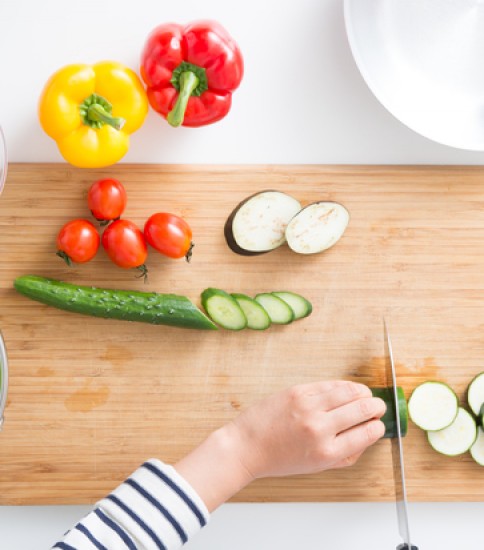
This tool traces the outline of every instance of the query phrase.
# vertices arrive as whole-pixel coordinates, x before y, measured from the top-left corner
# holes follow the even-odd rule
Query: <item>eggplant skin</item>
[[[232,229],[232,224],[235,216],[238,210],[246,201],[242,201],[230,215],[227,220],[224,227],[224,235],[227,243],[230,249],[235,253],[246,256],[256,256],[270,252],[270,250],[260,251],[249,251],[245,249],[240,247],[235,240]]]
[[[235,217],[242,206],[255,197],[263,193],[274,192],[280,193],[280,191],[273,189],[264,189],[266,190],[259,191],[247,197],[236,206],[228,217],[224,226],[224,234],[228,247],[235,253],[245,256],[256,256],[268,253],[275,249],[270,249],[259,251],[253,251],[247,250],[239,246],[236,241],[233,232],[233,223]]]

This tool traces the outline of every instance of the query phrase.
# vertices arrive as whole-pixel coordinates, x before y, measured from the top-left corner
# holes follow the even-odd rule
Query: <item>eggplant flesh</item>
[[[312,254],[322,252],[328,249],[338,242],[344,233],[349,221],[349,214],[346,208],[341,204],[334,202],[322,202],[311,203],[298,212],[291,220],[286,228],[285,234],[288,246],[295,252],[302,254]]]
[[[286,242],[286,228],[291,219],[301,210],[301,204],[291,196],[281,192],[272,190],[266,190],[250,196],[239,204],[230,215],[225,225],[224,232],[227,243],[234,252],[244,255],[256,255],[265,253],[277,248]]]

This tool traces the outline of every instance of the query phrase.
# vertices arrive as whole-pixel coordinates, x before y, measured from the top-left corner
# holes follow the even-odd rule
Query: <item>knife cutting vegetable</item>
[[[58,71],[48,80],[41,94],[38,110],[41,126],[46,133],[56,141],[60,152],[66,161],[78,167],[94,168],[112,165],[121,159],[128,151],[131,134],[141,127],[148,111],[148,103],[145,90],[138,76],[129,68],[117,62],[105,61],[93,65],[79,64],[68,65]]]
[[[407,505],[407,501],[402,436],[400,425],[400,411],[398,390],[392,346],[386,322],[383,319],[386,375],[387,385],[391,392],[392,398],[391,409],[395,419],[396,427],[396,437],[391,439],[391,453],[393,468],[393,476],[395,487],[395,496],[396,502],[399,532],[404,542],[398,546],[396,550],[418,550],[418,548],[411,544]]]
[[[141,55],[141,75],[146,84],[149,101],[154,110],[163,116],[174,127],[181,126],[198,127],[216,122],[226,116],[231,108],[232,94],[238,87],[243,77],[243,59],[238,45],[223,27],[215,21],[197,21],[186,26],[170,23],[161,25],[154,29],[148,37]]]

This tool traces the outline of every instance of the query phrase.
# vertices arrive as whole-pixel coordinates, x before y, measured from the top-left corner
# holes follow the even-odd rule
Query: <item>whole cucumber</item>
[[[393,408],[393,396],[392,389],[388,387],[380,387],[378,388],[371,388],[373,396],[381,398],[385,403],[387,408],[385,413],[381,419],[385,426],[385,431],[384,438],[393,438],[397,437],[397,427],[395,415]],[[402,388],[397,386],[398,404],[400,423],[400,428],[401,436],[403,437],[407,434],[408,424],[408,417],[407,402]]]
[[[22,294],[36,301],[68,311],[97,317],[133,321],[187,328],[217,330],[217,326],[199,309],[186,297],[173,294],[164,294],[153,292],[144,292],[129,290],[110,289],[76,285],[53,279],[32,275],[26,275],[15,278],[14,285],[15,289]]]

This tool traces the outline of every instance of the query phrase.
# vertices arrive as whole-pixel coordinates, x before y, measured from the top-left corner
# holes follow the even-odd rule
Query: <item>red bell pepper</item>
[[[147,95],[153,109],[165,117],[172,126],[183,126],[196,127],[213,123],[225,117],[230,110],[233,92],[240,84],[243,74],[243,58],[236,43],[221,25],[213,21],[196,21],[184,27],[173,23],[163,24],[154,29],[148,37],[142,53],[140,73],[147,87]]]

